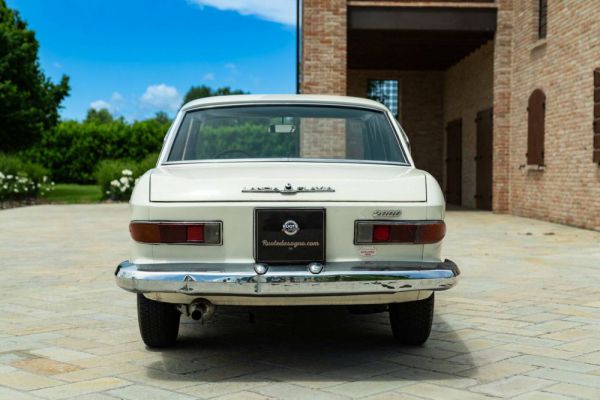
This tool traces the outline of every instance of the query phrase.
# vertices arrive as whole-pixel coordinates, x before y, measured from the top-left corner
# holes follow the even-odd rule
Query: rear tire
[[[174,304],[159,302],[148,299],[141,294],[137,294],[137,305],[139,328],[142,339],[147,346],[152,347],[167,347],[173,345],[176,341],[178,334],[180,318],[180,313],[177,309]]]
[[[405,345],[421,345],[426,342],[431,332],[434,307],[434,294],[432,293],[430,297],[426,299],[416,301],[401,303],[394,303],[389,305],[389,314],[392,331],[396,340]]]

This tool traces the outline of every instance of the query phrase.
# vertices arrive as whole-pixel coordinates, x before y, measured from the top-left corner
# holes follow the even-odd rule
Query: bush
[[[0,201],[11,200],[18,200],[43,196],[53,189],[54,183],[50,181],[48,170],[40,165],[31,162],[25,161],[13,155],[0,154]]]
[[[39,144],[24,153],[27,157],[35,160],[53,171],[53,178],[60,182],[83,183],[90,183],[94,181],[94,174],[102,160],[131,160],[138,162],[159,151],[162,145],[163,139],[169,127],[169,122],[154,119],[129,124],[121,120],[117,120],[105,123],[100,123],[96,121],[84,122],[68,121],[60,123],[55,129],[45,132]]]
[[[96,180],[102,191],[103,197],[109,199],[116,201],[124,201],[128,200],[138,179],[147,171],[155,166],[159,154],[151,154],[139,162],[128,160],[105,160],[100,163],[96,171]]]

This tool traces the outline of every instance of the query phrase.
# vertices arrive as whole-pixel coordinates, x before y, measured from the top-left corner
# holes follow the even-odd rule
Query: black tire
[[[173,345],[176,341],[178,334],[180,318],[180,313],[174,304],[160,302],[147,299],[141,294],[137,294],[137,301],[138,320],[141,337],[145,344],[150,347],[167,347]]]
[[[426,299],[416,301],[401,303],[394,303],[389,305],[389,314],[392,331],[395,338],[401,343],[407,345],[421,345],[426,342],[431,332],[434,308],[434,294],[432,293],[430,297]]]

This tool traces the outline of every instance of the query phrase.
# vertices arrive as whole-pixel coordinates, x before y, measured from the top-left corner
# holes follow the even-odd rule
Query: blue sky
[[[295,89],[296,34],[295,29],[295,0],[52,0],[7,0],[8,6],[19,11],[40,42],[40,63],[47,76],[56,81],[64,74],[70,76],[71,94],[63,103],[62,115],[64,119],[82,119],[90,107],[108,107],[110,111],[129,120],[147,118],[161,109],[173,115],[190,86],[204,84],[214,87],[229,86],[254,93],[293,93]]]

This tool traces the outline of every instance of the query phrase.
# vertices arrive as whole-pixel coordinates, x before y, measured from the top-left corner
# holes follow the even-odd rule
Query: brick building
[[[418,167],[431,172],[443,186],[448,202],[471,208],[488,209],[600,230],[600,0],[409,0],[395,1],[373,0],[303,0],[301,4],[299,90],[303,93],[339,94],[380,99],[396,113],[411,141],[413,156]]]

